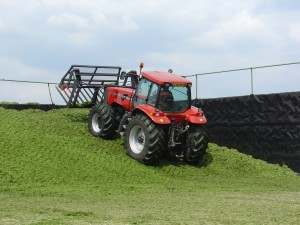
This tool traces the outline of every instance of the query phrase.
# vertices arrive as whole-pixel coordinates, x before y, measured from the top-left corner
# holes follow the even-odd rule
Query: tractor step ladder
[[[92,106],[98,103],[103,101],[104,95],[104,90],[106,85],[118,85],[121,71],[121,67],[113,66],[101,66],[79,65],[72,65],[65,75],[63,77],[58,87],[56,86],[57,91],[58,91],[66,103],[67,107],[76,106],[81,104],[85,104],[87,106]]]

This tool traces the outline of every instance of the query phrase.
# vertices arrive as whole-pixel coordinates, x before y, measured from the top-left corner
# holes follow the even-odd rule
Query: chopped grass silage
[[[0,109],[0,200],[2,204],[0,208],[0,224],[9,219],[24,220],[29,224],[36,222],[43,224],[97,224],[99,220],[106,224],[198,224],[197,219],[200,215],[207,224],[219,223],[223,224],[261,222],[271,224],[272,218],[276,218],[279,223],[296,221],[297,215],[292,213],[299,209],[300,195],[300,178],[287,167],[269,164],[261,160],[254,159],[235,150],[210,144],[203,162],[198,166],[191,166],[179,161],[172,161],[164,160],[156,166],[146,166],[135,161],[126,155],[123,146],[124,138],[118,138],[114,140],[103,140],[90,135],[87,128],[87,121],[88,109],[65,109],[53,110],[46,112],[38,110],[27,110],[21,111]],[[265,216],[252,217],[247,214],[258,211],[254,207],[266,207]],[[287,210],[295,216],[288,220],[280,210]],[[224,214],[213,214],[215,208]],[[222,207],[232,207],[235,211],[227,210]],[[272,209],[275,199],[279,204]],[[252,219],[247,221],[246,214]],[[179,217],[175,212],[182,212]],[[111,211],[104,210],[107,206]],[[189,211],[189,207],[196,208]]]
[[[276,165],[272,165],[260,160],[256,160],[251,157],[240,153],[235,150],[211,144],[203,163],[198,167],[189,166],[184,163],[165,160],[155,167],[148,167],[138,163],[126,156],[123,146],[124,138],[118,138],[114,140],[103,140],[91,136],[87,130],[88,109],[63,109],[46,112],[38,110],[30,110],[18,111],[1,109],[0,139],[1,159],[0,169],[1,181],[7,184],[29,185],[44,184],[72,184],[81,185],[87,183],[108,183],[134,184],[149,183],[155,180],[164,183],[168,183],[172,180],[181,181],[183,185],[187,180],[196,182],[206,179],[245,179],[249,178],[256,179],[271,179],[295,177],[294,173],[287,168]]]

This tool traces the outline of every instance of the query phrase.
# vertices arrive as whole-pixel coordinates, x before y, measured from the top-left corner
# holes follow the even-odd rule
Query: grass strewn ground
[[[165,161],[154,167],[141,165],[124,154],[122,138],[110,141],[94,138],[87,132],[87,109],[64,109],[45,112],[38,110],[15,111],[0,108],[0,224],[300,224],[300,178],[287,168],[269,164],[229,149],[210,144],[208,152],[203,163],[199,167],[190,166],[180,162],[171,162]]]

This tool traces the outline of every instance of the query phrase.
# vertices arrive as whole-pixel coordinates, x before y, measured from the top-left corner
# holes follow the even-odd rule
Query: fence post
[[[254,90],[253,83],[253,68],[250,68],[251,72],[251,95],[255,94],[254,93],[254,91],[253,88]]]
[[[198,75],[196,75],[196,99],[198,99]]]
[[[50,84],[48,82],[48,87],[50,98],[52,105],[54,105],[52,97],[50,88]]]

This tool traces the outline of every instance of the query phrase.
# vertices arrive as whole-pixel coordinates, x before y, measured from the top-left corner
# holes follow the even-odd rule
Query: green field
[[[198,166],[190,166],[178,161],[162,161],[158,166],[144,166],[125,155],[122,137],[112,141],[103,140],[91,136],[87,130],[88,109],[63,109],[46,112],[38,110],[17,111],[0,108],[0,224],[192,224],[300,224],[300,177],[286,167],[271,165],[233,150],[211,144],[203,162]]]

